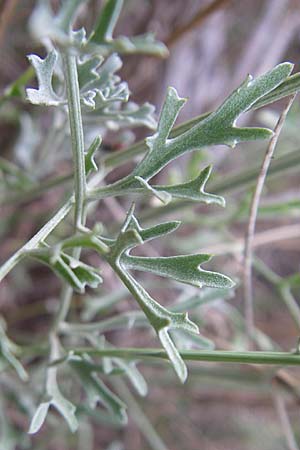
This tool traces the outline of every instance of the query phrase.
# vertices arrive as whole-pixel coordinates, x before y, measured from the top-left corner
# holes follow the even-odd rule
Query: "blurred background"
[[[292,423],[296,440],[300,441],[300,373],[296,370],[196,363],[189,365],[190,377],[182,387],[168,365],[142,365],[141,370],[149,385],[149,395],[143,399],[139,398],[120,380],[114,387],[129,406],[129,427],[121,428],[100,415],[82,421],[80,432],[75,436],[67,433],[65,424],[59,425],[59,419],[44,428],[39,436],[12,447],[57,450],[93,449],[126,450],[253,450],[297,450],[287,419]],[[134,35],[151,31],[169,47],[169,57],[163,60],[142,56],[126,56],[120,75],[129,85],[133,100],[139,103],[150,101],[159,112],[168,86],[174,86],[181,97],[187,97],[188,101],[180,116],[180,122],[213,109],[250,74],[259,75],[282,61],[292,61],[298,72],[300,53],[300,3],[296,0],[127,0],[115,34]],[[300,144],[299,137],[300,107],[297,98],[285,124],[273,162],[274,169],[265,186],[254,240],[255,258],[253,281],[258,347],[262,349],[282,349],[288,351],[296,347],[299,332],[299,320],[290,313],[299,302],[300,223]],[[165,218],[183,219],[186,225],[176,238],[168,237],[162,244],[147,246],[149,256],[185,253],[199,251],[216,255],[210,266],[232,277],[239,283],[242,271],[244,237],[249,217],[249,207],[255,181],[251,173],[261,165],[267,143],[257,143],[238,145],[235,150],[219,147],[186,156],[173,165],[166,176],[175,181],[194,176],[198,168],[213,163],[214,169],[210,192],[224,195],[228,206],[225,210],[212,206],[196,206],[163,213]],[[28,169],[43,138],[36,135],[34,120],[29,120],[29,113],[47,129],[51,120],[48,114],[19,100],[1,101],[0,118],[1,262],[38,230],[52,211],[59,206],[67,191],[63,185],[32,195],[27,193],[21,180],[7,182],[3,159]],[[58,301],[60,283],[49,270],[32,261],[18,266],[0,285],[0,311],[17,343],[19,336],[39,339],[48,328]],[[27,53],[43,54],[43,48],[37,46],[28,29],[28,21],[35,2],[27,0],[2,0],[0,23],[0,82],[2,97],[6,87],[28,69]],[[238,287],[228,298],[212,298],[193,311],[193,317],[200,326],[202,334],[213,341],[219,349],[243,350],[245,342],[242,289]],[[116,312],[123,312],[133,308],[132,302],[113,274],[104,268],[105,282],[96,304],[75,295],[73,317],[79,317],[85,303],[90,320],[108,316],[112,313],[101,307],[102,296],[116,295],[117,300],[112,300]],[[195,288],[160,283],[148,275],[140,278],[165,305],[198,293]],[[150,330],[133,329],[109,332],[110,341],[119,346],[158,346]],[[106,224],[122,222],[130,200],[111,199],[104,202],[93,214]],[[131,133],[105,133],[102,154],[121,151],[125,143],[148,136],[150,131],[140,128]],[[242,117],[244,122],[273,128],[284,105],[284,101]],[[28,417],[24,411],[15,409],[13,399],[5,398],[5,416],[21,436],[28,426]],[[55,157],[52,170],[31,174],[36,186],[54,176],[63,176],[71,168],[68,159]],[[90,29],[102,2],[91,0],[83,8],[78,23]],[[142,225],[147,225],[147,199],[137,204]],[[111,181],[119,176],[126,167],[111,173]],[[9,389],[9,379],[3,377],[1,389]],[[24,151],[24,145],[32,149],[32,153]]]

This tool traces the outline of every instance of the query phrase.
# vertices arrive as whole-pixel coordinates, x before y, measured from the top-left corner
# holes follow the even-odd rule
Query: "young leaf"
[[[36,55],[29,55],[28,58],[31,63],[35,69],[39,85],[38,89],[34,89],[30,88],[26,89],[27,99],[32,103],[38,105],[42,105],[55,106],[59,105],[62,101],[55,93],[52,87],[52,80],[54,69],[57,59],[57,54],[55,50],[52,50],[47,56],[44,60],[40,58]]]
[[[53,255],[50,248],[49,250],[44,249],[40,251],[33,251],[29,253],[31,256],[49,266],[55,273],[72,287],[76,291],[80,293],[84,292],[86,285],[95,288],[103,281],[99,273],[99,270],[76,259],[60,251],[58,253]]]
[[[96,163],[94,159],[94,156],[101,144],[102,140],[101,136],[97,136],[93,141],[89,148],[85,154],[85,171],[87,176],[89,173],[94,171],[97,172],[98,168]]]
[[[123,370],[126,375],[129,379],[133,386],[136,390],[140,396],[146,396],[148,392],[148,387],[146,382],[144,378],[138,369],[133,361],[127,362],[126,361],[119,358],[112,358],[113,362],[114,363]]]
[[[128,102],[130,92],[126,82],[120,82],[120,77],[115,74],[122,66],[122,62],[117,54],[111,54],[103,63],[103,59],[98,57],[93,57],[79,62],[78,70],[78,74],[81,96],[81,101],[84,106],[84,111],[90,123],[94,121],[98,125],[99,121],[106,122],[108,127],[116,129],[127,126],[131,127],[142,126],[146,126],[151,129],[155,129],[157,124],[154,115],[154,107],[148,103],[146,103],[140,106],[133,102],[129,102],[122,108],[122,104]]]
[[[6,325],[2,317],[0,317],[0,354],[11,367],[13,367],[16,372],[21,380],[26,381],[28,380],[28,375],[24,368],[20,362],[16,357],[15,354],[18,350],[17,345],[8,338],[5,332]]]
[[[141,237],[143,242],[147,242],[152,240],[166,235],[171,233],[176,230],[180,226],[181,222],[179,221],[172,221],[159,224],[156,225],[149,228],[143,229],[133,214],[131,218],[132,223],[131,224],[138,232]]]
[[[55,15],[52,10],[51,4],[49,0],[39,0],[30,18],[30,23],[29,23],[31,31],[37,40],[43,41],[45,38],[50,39],[54,42],[65,47],[76,44],[70,36],[69,30],[78,12],[78,7],[86,0],[66,0],[60,4],[63,4],[56,15]]]
[[[48,395],[50,399],[48,401],[40,403],[31,421],[29,429],[29,434],[34,434],[38,432],[44,423],[49,409],[52,405],[65,419],[68,424],[71,431],[74,432],[78,429],[78,423],[75,415],[76,407],[68,400],[62,395],[58,387],[56,377],[56,368],[48,368],[48,377],[46,389]]]
[[[95,56],[93,57],[88,57],[83,59],[79,59],[77,65],[78,81],[80,90],[88,89],[88,85],[91,83],[95,83],[99,79],[99,75],[98,70],[103,62],[104,58],[101,56]]]
[[[28,433],[30,434],[34,434],[38,432],[42,426],[46,418],[49,409],[51,404],[51,402],[42,402],[38,407],[31,421]]]
[[[95,407],[99,400],[113,415],[117,419],[119,423],[123,424],[127,424],[126,406],[113,392],[108,389],[105,385],[97,376],[97,375],[85,367],[84,360],[77,356],[73,356],[68,359],[69,364],[76,372],[83,386],[87,393],[89,401],[91,407]]]
[[[119,358],[103,357],[103,364],[106,375],[112,373],[114,369],[114,365],[120,368],[129,379],[134,387],[137,391],[139,395],[144,396],[146,395],[148,390],[146,381],[142,375],[137,368],[134,361],[127,362]],[[105,339],[104,336],[99,337],[91,336],[91,335],[87,337],[91,342],[94,347],[98,348],[102,348],[106,347],[113,348]]]
[[[212,166],[208,166],[200,172],[200,174],[194,179],[185,183],[176,185],[167,186],[157,185],[153,186],[153,189],[159,192],[164,192],[170,195],[175,198],[182,198],[202,202],[209,204],[216,204],[225,207],[225,200],[223,197],[205,192],[205,186],[211,173]]]

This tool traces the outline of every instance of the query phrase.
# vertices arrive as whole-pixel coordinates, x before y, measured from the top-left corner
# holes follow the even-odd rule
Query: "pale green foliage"
[[[116,420],[122,424],[127,423],[127,418],[125,410],[126,406],[99,378],[93,370],[93,366],[90,368],[82,357],[73,356],[75,357],[70,357],[68,361],[70,365],[76,372],[87,394],[89,404],[91,408],[95,408],[99,400],[115,417]]]
[[[55,64],[57,60],[57,53],[53,49],[47,56],[44,60],[35,55],[31,55],[28,57],[31,63],[34,67],[37,75],[39,86],[39,90],[33,89],[27,89],[27,93],[28,99],[31,103],[36,104],[53,106],[57,106],[60,102],[60,100],[53,90],[52,85],[52,80],[54,68]]]
[[[142,229],[134,215],[133,216],[133,207],[129,212],[127,217],[116,240],[110,244],[111,250],[104,256],[138,302],[157,334],[162,344],[167,352],[176,372],[181,380],[185,381],[187,374],[186,367],[168,332],[175,329],[190,333],[198,333],[197,325],[190,321],[186,313],[174,313],[169,311],[156,302],[128,271],[128,269],[147,271],[185,283],[191,284],[199,287],[208,286],[222,288],[229,288],[233,286],[233,282],[228,277],[212,272],[207,272],[199,268],[200,264],[209,260],[209,255],[189,255],[173,257],[158,258],[136,257],[130,255],[129,251],[138,245],[148,241],[162,236],[175,230],[179,226],[178,222],[170,222],[146,229]]]
[[[55,16],[48,1],[40,1],[29,22],[36,38],[47,41],[48,55],[43,59],[35,55],[28,56],[36,72],[38,88],[27,88],[27,99],[31,104],[56,107],[61,123],[62,136],[70,115],[73,158],[81,163],[74,170],[74,191],[67,202],[41,230],[0,268],[1,279],[24,257],[31,257],[48,266],[62,279],[64,286],[61,306],[49,334],[49,365],[46,369],[45,391],[32,419],[29,432],[36,433],[43,424],[52,406],[65,418],[72,432],[77,429],[76,408],[79,400],[68,400],[60,389],[57,375],[61,365],[71,374],[75,373],[87,395],[89,406],[94,409],[100,402],[115,423],[126,423],[126,404],[104,384],[100,376],[126,375],[140,395],[147,395],[147,384],[132,358],[125,361],[117,356],[104,356],[100,363],[89,355],[87,351],[115,350],[105,338],[105,332],[117,329],[125,329],[136,326],[151,327],[157,335],[179,379],[184,382],[187,376],[187,368],[179,351],[195,347],[212,351],[214,343],[199,334],[198,324],[189,319],[187,312],[206,302],[219,298],[227,298],[234,283],[228,276],[203,269],[202,265],[210,260],[211,255],[199,254],[151,257],[131,255],[131,250],[138,246],[176,231],[181,222],[171,221],[142,228],[132,206],[128,212],[123,224],[117,231],[114,226],[106,231],[96,222],[92,229],[86,226],[85,219],[88,203],[108,197],[139,195],[155,196],[165,204],[180,199],[225,206],[224,198],[204,190],[212,170],[211,166],[200,169],[187,180],[178,184],[162,185],[152,184],[151,180],[171,162],[187,153],[216,145],[236,146],[240,142],[271,138],[273,132],[267,128],[237,127],[237,121],[243,113],[297,91],[299,87],[299,74],[289,77],[293,67],[291,63],[283,63],[254,80],[250,77],[213,112],[197,118],[186,125],[173,127],[186,100],[179,97],[174,88],[169,87],[157,125],[153,106],[147,103],[140,106],[129,102],[129,87],[117,74],[123,64],[118,54],[144,53],[159,56],[166,56],[168,50],[151,35],[132,37],[114,37],[114,29],[123,5],[123,0],[107,0],[93,30],[87,38],[84,29],[73,31],[72,26],[83,0],[66,0]],[[96,289],[102,281],[101,269],[81,261],[81,250],[95,251],[103,262],[108,263],[137,303],[140,310],[115,315],[97,322],[81,323],[68,323],[67,316],[73,290],[84,295],[86,287]],[[97,163],[103,135],[110,129],[115,130],[145,126],[155,131],[140,147],[145,154],[128,175],[112,184],[100,184],[108,167]],[[162,278],[204,289],[201,293],[176,303],[174,299],[168,309],[153,298],[132,271],[149,272]],[[1,356],[6,365],[12,366],[23,380],[27,374],[15,356],[19,349],[6,336],[5,329],[1,326]],[[111,307],[123,297],[97,298],[97,293],[90,296],[82,316],[86,320],[91,320],[99,310]],[[64,220],[73,207],[80,219],[66,236],[50,243],[45,241],[59,223]],[[21,176],[13,165],[2,164],[1,168],[7,176],[12,175],[20,182]],[[20,91],[20,81],[11,86],[10,95]],[[88,349],[76,350],[82,340],[89,341]],[[68,347],[66,336],[71,336],[73,349]],[[89,141],[84,143],[82,122]]]
[[[5,332],[6,325],[2,317],[0,317],[0,356],[1,366],[3,362],[1,360],[3,359],[5,364],[7,364],[12,367],[13,367],[16,372],[22,381],[27,381],[28,375],[24,368],[16,356],[19,350],[18,346],[13,342],[9,339]]]

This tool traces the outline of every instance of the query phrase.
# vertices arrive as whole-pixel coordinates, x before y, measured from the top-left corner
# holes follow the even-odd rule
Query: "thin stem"
[[[295,98],[296,94],[294,94],[291,98],[281,114],[274,130],[274,134],[269,143],[258,178],[250,209],[249,221],[245,237],[244,258],[243,283],[244,289],[245,311],[246,324],[247,334],[250,339],[253,335],[254,329],[253,290],[252,279],[253,240],[254,242],[255,229],[261,195],[267,174],[278,140],[282,128],[289,110]]]
[[[33,238],[10,257],[0,268],[0,282],[15,266],[23,257],[27,249],[31,250],[37,247],[40,241],[44,240],[71,210],[74,200],[74,195],[67,202],[53,217],[49,223],[45,224],[42,228]],[[225,180],[210,183],[210,190],[216,194],[234,191],[244,188],[255,180],[260,169],[256,167],[245,171],[237,175],[227,177]],[[104,160],[106,167],[114,167],[127,161],[137,155],[143,154],[147,149],[145,142],[143,141],[136,144],[123,152],[119,152],[115,155],[108,155]],[[299,165],[299,151],[297,150],[275,160],[269,170],[269,175],[274,175],[279,174],[288,169],[296,169]],[[158,217],[162,217],[177,210],[183,211],[184,209],[194,205],[194,201],[185,200],[180,201],[175,201],[165,206],[158,208],[154,211],[148,212],[141,215],[141,219],[145,221]],[[191,120],[174,128],[170,137],[175,137],[186,130],[190,128],[198,121],[208,116],[209,113]],[[94,182],[98,179],[98,174],[92,178],[88,184],[91,188],[99,184]],[[41,191],[34,187],[33,191],[29,191],[28,195],[36,196]],[[66,180],[70,180],[71,174],[66,176]],[[55,181],[52,186],[56,185]],[[34,241],[36,245],[32,245]]]
[[[15,266],[17,264],[21,261],[28,251],[32,250],[38,247],[40,243],[44,241],[48,236],[58,225],[67,215],[70,211],[72,207],[74,200],[72,196],[57,212],[31,239],[11,256],[0,268],[0,282]]]
[[[185,34],[190,32],[194,30],[195,28],[200,26],[207,18],[230,2],[232,0],[213,0],[207,7],[201,8],[199,12],[195,15],[193,17],[188,23],[179,28],[176,28],[166,41],[167,47],[172,45],[182,38]]]
[[[214,362],[231,363],[248,364],[294,366],[300,366],[300,356],[295,352],[275,352],[253,351],[246,352],[228,351],[219,351],[215,350],[209,351],[181,350],[180,354],[182,358],[187,361],[199,361]],[[69,349],[80,355],[84,353],[91,355],[114,357],[126,359],[149,360],[158,359],[169,360],[169,356],[164,350],[152,348],[143,349],[137,348],[113,348],[97,349],[83,347],[85,348]]]
[[[71,135],[73,157],[74,169],[75,212],[75,227],[79,230],[83,225],[83,212],[86,193],[86,179],[85,168],[84,145],[84,139],[82,121],[78,78],[76,60],[76,56],[71,54],[64,54],[63,57],[66,81],[69,113],[69,119]]]

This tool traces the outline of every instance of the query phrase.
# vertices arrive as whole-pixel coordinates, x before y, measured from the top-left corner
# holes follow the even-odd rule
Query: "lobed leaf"
[[[123,0],[107,0],[96,23],[95,27],[90,36],[88,42],[92,47],[90,48],[97,48],[101,54],[116,52],[122,54],[135,54],[137,53],[148,54],[161,57],[166,57],[168,54],[168,50],[164,44],[155,40],[153,34],[147,34],[130,38],[123,36],[117,38],[113,38],[114,29],[121,12],[123,4]]]
[[[153,186],[153,190],[154,189],[159,192],[163,192],[170,195],[175,198],[182,198],[202,202],[209,204],[216,204],[225,207],[225,199],[221,196],[216,195],[205,192],[205,186],[211,173],[212,166],[208,166],[200,172],[198,176],[192,180],[185,183],[175,185],[167,186]]]
[[[273,90],[288,77],[293,67],[291,63],[283,63],[261,76],[255,79],[248,77],[246,81],[228,97],[218,109],[185,132],[169,140],[169,135],[179,113],[186,100],[179,98],[174,88],[169,88],[166,99],[161,112],[158,129],[154,135],[146,140],[149,151],[133,172],[133,176],[139,176],[147,181],[151,178],[170,162],[184,153],[211,145],[224,144],[233,147],[239,142],[243,141],[269,138],[273,134],[270,130],[262,128],[238,128],[235,124],[240,115],[248,110],[262,97]]]
[[[87,176],[90,172],[96,172],[98,169],[97,165],[94,159],[94,156],[101,144],[102,140],[101,136],[97,136],[93,141],[89,148],[85,154],[85,171]]]
[[[96,288],[103,280],[99,273],[99,270],[72,257],[64,253],[59,251],[58,254],[54,254],[51,249],[44,251],[33,251],[28,254],[47,265],[61,278],[71,286],[76,292],[83,293],[86,286]]]
[[[201,288],[205,286],[226,289],[231,288],[235,285],[229,278],[216,272],[206,271],[200,268],[200,265],[210,260],[211,255],[201,254],[185,255],[166,257],[144,257],[127,255],[122,255],[120,260],[122,265],[124,265],[127,269],[150,272],[163,277],[171,278],[182,283],[189,284]]]
[[[38,432],[44,423],[50,407],[52,406],[63,416],[72,432],[76,431],[78,427],[77,419],[75,415],[76,407],[68,400],[62,395],[58,387],[56,377],[56,368],[49,368],[48,370],[50,374],[50,380],[47,381],[47,395],[50,399],[44,402],[41,402],[36,411],[31,421],[29,429],[29,434],[34,434]]]
[[[26,91],[27,97],[30,102],[37,105],[42,105],[55,106],[59,105],[62,101],[56,94],[53,89],[52,85],[52,81],[54,69],[57,59],[57,53],[54,49],[48,53],[45,59],[42,59],[36,55],[29,55],[28,58],[35,70],[39,85],[38,89],[27,88]]]
[[[26,371],[20,362],[15,355],[18,350],[18,346],[14,342],[10,340],[6,334],[5,329],[6,329],[6,325],[2,317],[0,319],[0,354],[8,364],[10,366],[14,369],[19,377],[23,381],[28,381],[28,375]]]
[[[91,407],[94,408],[99,400],[106,408],[107,408],[118,422],[122,424],[127,424],[126,406],[113,392],[109,390],[102,381],[98,378],[96,374],[85,367],[84,360],[77,356],[72,356],[74,357],[69,357],[68,361],[70,365],[76,372],[83,386],[86,391],[89,401]]]

